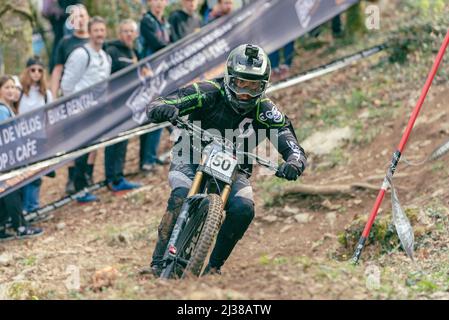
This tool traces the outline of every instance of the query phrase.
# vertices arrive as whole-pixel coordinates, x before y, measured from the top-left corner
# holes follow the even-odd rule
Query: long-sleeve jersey
[[[156,99],[147,109],[149,116],[154,108],[171,105],[178,107],[180,116],[189,115],[189,121],[199,124],[203,130],[214,131],[216,135],[220,135],[227,138],[237,145],[240,151],[250,152],[266,138],[274,145],[285,161],[298,161],[304,170],[307,164],[307,158],[305,152],[298,142],[290,121],[277,107],[270,99],[264,96],[260,99],[256,108],[250,113],[243,115],[236,113],[228,103],[225,95],[223,78],[212,81],[203,81],[186,86],[165,97]],[[175,150],[186,150],[177,145],[187,140],[182,134],[175,146]],[[186,160],[185,155],[174,152],[174,162],[178,156]],[[244,163],[244,167],[251,171],[252,167],[250,163]],[[187,139],[190,145],[192,143],[191,139]]]

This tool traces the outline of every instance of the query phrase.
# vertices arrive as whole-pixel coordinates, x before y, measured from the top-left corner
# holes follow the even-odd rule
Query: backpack
[[[71,54],[67,57],[67,61],[68,59],[73,52],[74,51],[79,48],[81,48],[87,53],[88,59],[85,67],[85,71],[86,71],[90,64],[91,58],[91,56],[88,49],[84,46],[86,45],[82,45],[78,47],[70,53]],[[62,81],[62,77],[61,75],[61,79]]]

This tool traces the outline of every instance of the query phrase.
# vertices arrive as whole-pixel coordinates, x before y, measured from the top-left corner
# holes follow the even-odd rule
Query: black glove
[[[292,180],[296,181],[298,177],[302,174],[304,166],[300,162],[294,161],[287,161],[282,164],[279,168],[276,174],[277,178],[278,177],[284,178],[291,181]]]
[[[175,124],[179,114],[179,110],[176,106],[168,105],[161,105],[163,106],[158,106],[154,108],[148,112],[148,117],[149,121],[155,123],[159,123],[167,121],[172,122],[170,123]]]

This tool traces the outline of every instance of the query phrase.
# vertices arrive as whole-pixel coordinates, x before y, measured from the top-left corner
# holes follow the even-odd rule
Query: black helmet
[[[224,81],[224,85],[228,101],[234,110],[238,113],[242,115],[246,114],[255,108],[259,100],[267,88],[271,72],[271,67],[269,58],[262,48],[249,44],[243,44],[234,49],[230,54],[227,60]],[[246,99],[243,99],[242,95],[246,95]]]

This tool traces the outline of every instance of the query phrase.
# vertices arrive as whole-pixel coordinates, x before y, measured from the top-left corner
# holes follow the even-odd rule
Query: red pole
[[[405,131],[396,151],[394,152],[391,163],[386,176],[393,176],[402,153],[408,140],[416,120],[435,76],[437,72],[445,52],[449,44],[449,30],[448,30],[426,81],[416,105],[412,113]],[[371,228],[377,215],[379,209],[389,185],[386,178],[385,178],[369,217],[351,261],[357,263],[360,257]]]

